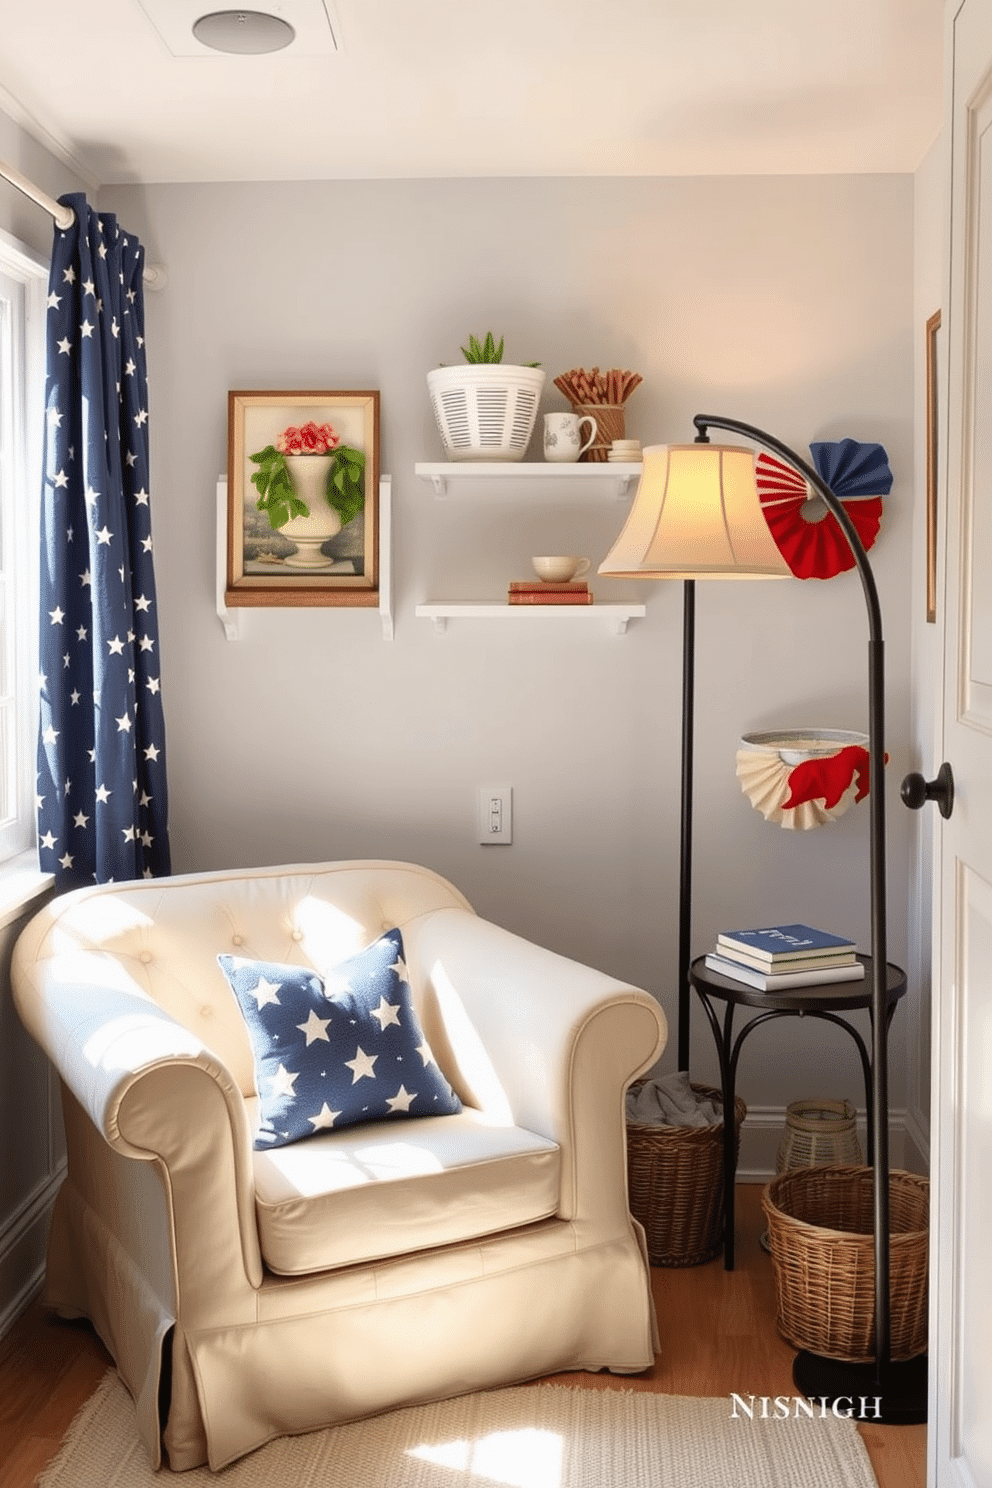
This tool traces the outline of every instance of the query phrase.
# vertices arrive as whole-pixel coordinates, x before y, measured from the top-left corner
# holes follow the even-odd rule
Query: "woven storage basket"
[[[859,1363],[874,1358],[874,1290],[873,1169],[865,1167],[823,1166],[795,1170],[779,1175],[768,1184],[763,1195],[778,1296],[777,1328],[793,1346],[832,1359]],[[890,1173],[890,1322],[892,1359],[905,1360],[923,1353],[927,1347],[928,1179],[896,1169]]]
[[[701,1127],[675,1127],[627,1122],[627,1158],[630,1211],[645,1229],[650,1264],[661,1267],[687,1267],[709,1262],[721,1251],[723,1240],[723,1123]],[[739,1152],[741,1126],[746,1116],[746,1104],[738,1097],[735,1103],[736,1148]],[[719,1106],[723,1100],[719,1089],[693,1084],[691,1089]]]
[[[502,364],[474,364],[434,369],[427,374],[428,389],[446,455],[449,460],[523,460],[534,426],[546,373],[541,369]]]

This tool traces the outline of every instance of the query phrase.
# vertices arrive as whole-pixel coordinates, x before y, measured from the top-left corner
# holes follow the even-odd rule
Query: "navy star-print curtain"
[[[80,194],[59,199],[75,212],[75,223],[55,232],[48,301],[45,465],[42,492],[40,651],[41,714],[38,759],[38,827],[40,868],[55,873],[57,888],[169,874],[164,730],[149,501],[148,417],[142,272],[145,252],[135,237],[120,230],[114,215],[95,213]]]

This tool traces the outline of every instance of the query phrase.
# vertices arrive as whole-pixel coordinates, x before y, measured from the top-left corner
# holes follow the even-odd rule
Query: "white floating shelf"
[[[625,633],[630,620],[645,617],[647,607],[642,604],[608,603],[584,605],[552,604],[529,605],[492,602],[438,601],[417,605],[416,617],[430,619],[437,633],[444,633],[449,620],[494,620],[514,623],[560,621],[564,620],[570,623],[600,623],[620,635]]]
[[[618,500],[624,499],[639,478],[642,468],[641,462],[570,462],[459,461],[443,463],[419,462],[415,464],[415,475],[432,483],[436,498],[449,497],[456,485],[465,487],[470,483],[486,483],[492,487],[492,494],[517,497],[539,488],[543,494],[595,499],[611,496]]]

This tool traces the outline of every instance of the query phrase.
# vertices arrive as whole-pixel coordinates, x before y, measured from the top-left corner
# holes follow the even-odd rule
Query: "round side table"
[[[857,1045],[863,1072],[867,1112],[872,1110],[872,1070],[868,1050],[857,1028],[840,1014],[847,1012],[871,1009],[871,957],[858,956],[866,971],[863,980],[819,984],[771,993],[762,991],[708,968],[702,956],[692,962],[688,980],[699,996],[714,1035],[720,1068],[724,1112],[734,1111],[737,1065],[745,1038],[766,1022],[783,1017],[811,1017],[836,1024],[847,1032]],[[736,1153],[734,1123],[724,1121],[724,1264],[726,1270],[734,1269],[734,1189],[736,1173]],[[896,1008],[907,989],[906,973],[898,966],[887,963],[887,1004],[886,1035]],[[739,1005],[761,1010],[734,1035],[733,1026],[735,1010]],[[869,1122],[867,1164],[873,1163],[872,1130]],[[721,1024],[714,1002],[726,1003]]]

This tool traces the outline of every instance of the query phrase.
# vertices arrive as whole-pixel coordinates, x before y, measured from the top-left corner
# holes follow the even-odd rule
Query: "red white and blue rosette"
[[[868,735],[859,732],[820,728],[804,728],[746,734],[741,738],[735,760],[736,772],[742,791],[766,820],[789,830],[808,830],[835,820],[869,793]]]
[[[798,470],[764,451],[756,459],[756,481],[762,508],[773,539],[796,577],[827,579],[854,567],[854,557],[839,523]],[[882,496],[890,492],[893,479],[885,449],[879,444],[847,440],[813,443],[810,447],[814,468],[842,504],[866,550],[872,547],[878,535],[882,512]]]

